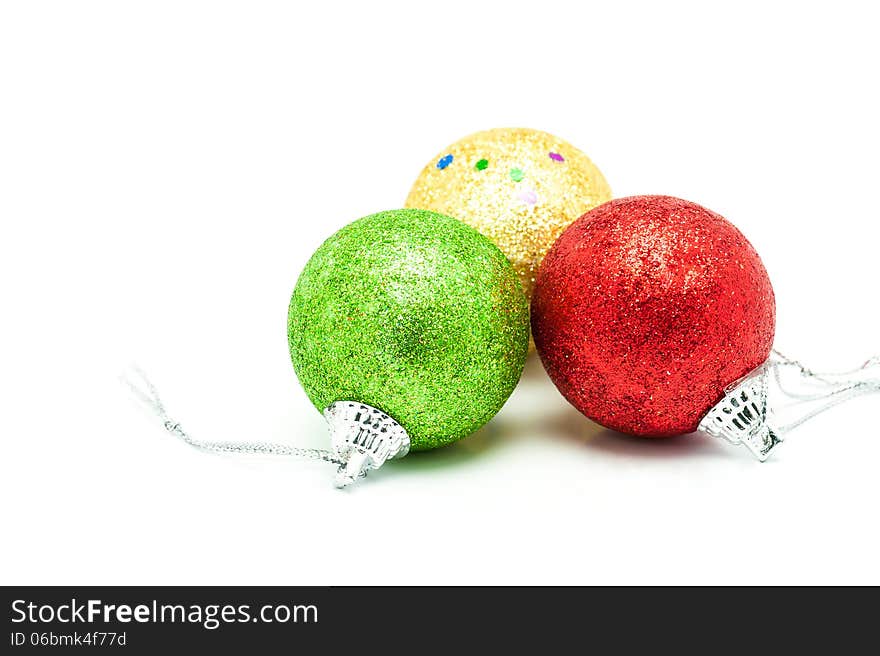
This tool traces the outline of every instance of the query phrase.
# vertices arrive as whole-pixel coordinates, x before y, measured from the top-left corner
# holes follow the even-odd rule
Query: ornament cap
[[[764,364],[728,387],[723,398],[711,408],[699,424],[698,429],[714,437],[722,438],[733,444],[742,444],[760,461],[766,461],[774,450],[782,441],[782,435],[768,421],[768,365]]]
[[[328,406],[323,413],[329,425],[332,448],[335,456],[341,463],[335,477],[335,486],[341,489],[352,484],[372,470],[379,469],[387,460],[403,457],[409,452],[410,440],[406,431],[399,423],[377,408],[355,401],[337,401]]]

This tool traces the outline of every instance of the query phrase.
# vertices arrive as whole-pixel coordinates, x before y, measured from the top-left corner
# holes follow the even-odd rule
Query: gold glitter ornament
[[[527,296],[531,297],[537,271],[546,253],[566,227],[589,210],[611,199],[610,188],[603,175],[586,155],[565,141],[545,132],[524,128],[498,128],[473,134],[446,148],[425,167],[412,187],[405,204],[407,208],[427,209],[456,218],[470,225],[495,242],[510,260],[520,279]]]

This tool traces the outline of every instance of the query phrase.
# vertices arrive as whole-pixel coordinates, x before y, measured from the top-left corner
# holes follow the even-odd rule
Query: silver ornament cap
[[[406,431],[399,423],[382,411],[369,405],[354,401],[337,401],[327,407],[323,414],[329,426],[332,449],[336,458],[341,462],[335,478],[335,485],[340,488],[346,487],[367,474],[371,470],[379,469],[387,460],[404,457],[409,451],[411,441]]]
[[[714,437],[722,438],[733,444],[743,444],[760,461],[766,461],[773,451],[782,441],[781,433],[773,428],[768,421],[768,384],[769,366],[765,364],[728,387],[723,398],[711,408],[699,424],[698,429]]]

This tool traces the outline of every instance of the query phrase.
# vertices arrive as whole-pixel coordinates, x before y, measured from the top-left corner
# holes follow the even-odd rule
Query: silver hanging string
[[[278,443],[221,441],[213,442],[198,440],[186,433],[178,422],[169,416],[155,386],[138,366],[132,366],[121,377],[122,382],[127,385],[135,397],[158,417],[166,431],[193,447],[207,452],[264,455],[290,456],[313,460],[324,461],[339,465],[345,464],[329,450],[294,447]]]
[[[789,404],[777,408],[777,414],[783,414],[783,410],[792,408],[800,411],[796,418],[776,429],[779,434],[784,434],[796,428],[816,416],[840,404],[857,397],[880,392],[880,356],[875,356],[866,361],[862,366],[852,370],[841,372],[815,372],[798,361],[774,350],[771,366],[777,386],[784,396],[791,400]],[[799,388],[792,387],[790,382],[782,379],[785,371],[794,371],[797,375],[795,383]],[[805,406],[819,403],[812,408],[805,411]]]
[[[789,366],[798,369],[806,381],[816,383],[820,385],[836,385],[863,382],[869,385],[875,385],[880,384],[880,355],[876,355],[870,358],[861,366],[851,370],[840,372],[817,372],[807,367],[799,361],[784,355],[779,351],[773,348],[772,355],[773,364]]]

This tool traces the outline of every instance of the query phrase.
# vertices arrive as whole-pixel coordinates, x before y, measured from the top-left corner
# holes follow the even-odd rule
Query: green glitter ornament
[[[500,250],[491,241],[460,221],[426,210],[408,209],[382,212],[356,220],[329,238],[312,256],[298,280],[289,305],[288,338],[293,367],[311,402],[328,417],[335,452],[344,463],[336,482],[344,486],[389,458],[402,456],[409,450],[426,450],[449,444],[474,432],[498,412],[520,379],[528,349],[528,304],[515,271]]]

